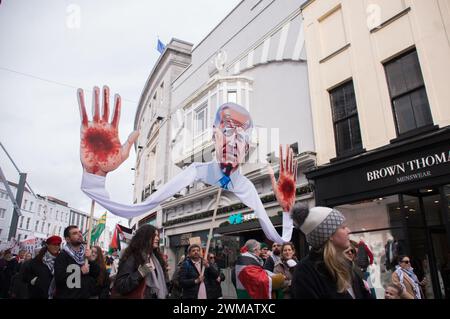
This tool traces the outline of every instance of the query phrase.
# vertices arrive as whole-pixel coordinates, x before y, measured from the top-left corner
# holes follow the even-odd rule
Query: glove
[[[138,268],[139,273],[143,276],[141,277],[146,277],[147,275],[148,274],[153,270],[149,264],[142,264],[144,265],[140,265]]]
[[[30,282],[30,284],[34,286],[35,285],[38,278],[37,276],[33,278]]]

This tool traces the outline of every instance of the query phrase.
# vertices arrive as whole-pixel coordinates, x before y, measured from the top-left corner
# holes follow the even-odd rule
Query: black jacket
[[[23,278],[24,283],[26,283],[28,288],[29,298],[34,299],[48,299],[48,293],[49,287],[53,277],[49,269],[43,262],[36,259],[36,257],[31,260],[32,261],[27,262],[22,266],[23,274]],[[36,276],[38,278],[33,286],[31,282]]]
[[[336,283],[326,268],[322,254],[312,251],[306,257],[301,260],[294,271],[291,288],[293,299],[352,299],[352,296],[348,292],[338,293]],[[365,287],[361,278],[352,270],[353,280],[352,286],[356,299],[373,299],[368,291]]]
[[[221,282],[225,280],[225,275],[222,274],[216,264],[214,264],[209,267],[214,269],[219,275],[218,277],[214,278],[209,277],[205,277],[205,286],[207,291],[208,297],[208,299],[217,299],[221,297],[222,297],[222,295]],[[220,275],[220,282],[217,281],[217,279]]]
[[[100,270],[99,266],[94,262],[89,261],[89,273],[83,274],[80,268],[79,273],[81,277],[80,282],[80,287],[68,288],[67,281],[68,277],[74,278],[76,272],[67,272],[69,265],[75,265],[81,268],[69,254],[63,250],[56,258],[54,268],[54,273],[56,285],[56,289],[54,299],[87,299],[94,295],[95,291],[96,280],[99,274]],[[75,282],[75,280],[69,280],[69,284]]]
[[[180,284],[183,290],[182,297],[184,299],[198,299],[198,291],[201,283],[196,284],[195,281],[200,275],[196,268],[191,259],[187,258],[183,263],[181,267],[180,272],[179,278]],[[219,272],[213,267],[206,267],[204,272],[206,293],[208,299],[212,299],[215,293],[209,289],[212,289],[206,285],[206,281],[211,280],[215,280],[219,276]],[[203,260],[202,263],[203,266]]]
[[[135,262],[135,258],[133,256],[129,256],[126,260],[120,262],[117,275],[114,282],[114,286],[113,290],[123,296],[124,296],[132,292],[137,288],[144,278],[138,270],[139,265]],[[157,298],[156,294],[151,294],[150,290],[146,286],[144,294],[144,299],[155,299]],[[167,275],[165,272],[165,278],[166,286],[168,281]]]

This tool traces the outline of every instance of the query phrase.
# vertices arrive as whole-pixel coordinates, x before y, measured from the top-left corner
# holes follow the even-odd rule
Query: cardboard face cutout
[[[240,164],[244,162],[249,149],[249,144],[251,133],[253,126],[252,120],[247,110],[241,106],[233,103],[226,103],[219,107],[216,113],[215,121],[213,126],[214,130],[213,138],[215,142],[216,160],[223,165],[231,165],[233,169],[237,168]]]

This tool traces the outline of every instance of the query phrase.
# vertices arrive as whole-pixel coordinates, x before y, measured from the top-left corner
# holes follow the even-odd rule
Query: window
[[[6,192],[2,191],[0,191],[0,199],[7,199],[8,196]]]
[[[44,228],[45,224],[46,223],[42,222],[41,227],[41,233],[45,232],[44,231]]]
[[[208,112],[206,103],[199,108],[195,111],[195,136],[201,135],[206,129],[207,127],[207,110]]]
[[[0,229],[0,236],[2,233],[3,229]]]
[[[236,90],[231,90],[233,91],[228,91],[228,95],[227,98],[228,102],[235,103],[237,103],[237,94]]]
[[[62,228],[60,225],[58,234],[62,235]]]
[[[391,100],[397,133],[399,135],[412,131],[419,128],[433,124],[432,117],[426,92],[419,62],[416,49],[385,64],[385,69]]]
[[[27,218],[26,229],[29,230],[30,222],[31,218],[29,217]]]
[[[34,202],[30,202],[30,206],[29,210],[32,211],[33,203]]]
[[[23,226],[23,224],[24,216],[21,216],[20,219],[19,228],[22,228]]]
[[[330,91],[330,96],[334,129],[336,146],[336,150],[337,156],[342,156],[362,151],[362,143],[354,89],[352,80]]]
[[[18,236],[18,240],[20,243],[21,238],[21,234],[19,234]]]
[[[0,217],[1,219],[5,218],[6,209],[2,208],[0,208]]]
[[[24,200],[23,204],[22,209],[26,209],[26,206],[28,201],[26,200]]]
[[[35,231],[38,231],[39,221],[36,221],[35,227]]]
[[[58,220],[58,217],[59,213],[60,212],[56,211],[56,215],[55,219]]]
[[[40,203],[38,207],[38,212],[41,212],[42,205]]]
[[[27,239],[28,235],[26,235],[25,234],[24,239]]]

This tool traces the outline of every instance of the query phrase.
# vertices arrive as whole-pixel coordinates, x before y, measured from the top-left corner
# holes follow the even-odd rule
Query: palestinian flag
[[[256,257],[246,251],[237,258],[235,269],[236,279],[236,287],[238,299],[271,299],[272,284],[272,280],[268,273],[260,264]]]
[[[97,242],[105,228],[106,224],[106,220],[107,212],[105,212],[101,217],[98,222],[98,223],[92,231],[91,236],[91,245],[96,242]]]
[[[131,229],[121,225],[117,224],[116,225],[115,229],[110,246],[109,244],[110,252],[116,250],[120,251],[124,243],[126,247],[129,244],[133,235],[134,228]]]

